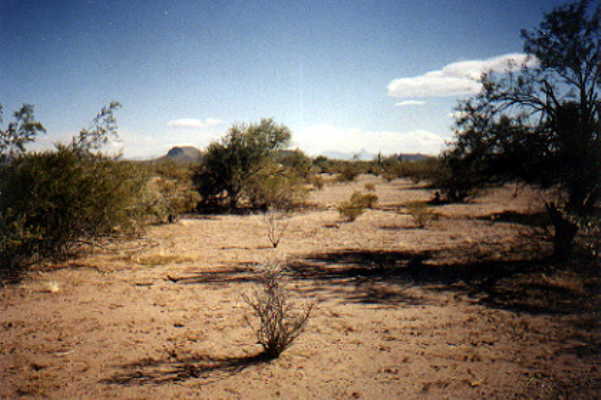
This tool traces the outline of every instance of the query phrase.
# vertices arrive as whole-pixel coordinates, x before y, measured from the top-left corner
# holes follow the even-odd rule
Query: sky
[[[123,105],[116,113],[120,139],[108,145],[107,152],[122,152],[125,158],[141,159],[163,155],[174,145],[192,145],[202,149],[224,136],[233,124],[260,122],[260,118],[271,118],[292,130],[292,146],[312,156],[333,153],[413,153],[438,154],[453,137],[453,111],[458,101],[479,91],[478,77],[484,70],[503,70],[508,59],[524,61],[520,30],[537,28],[545,13],[566,2],[555,0],[356,0],[348,1],[228,0],[0,0],[0,104],[4,105],[3,128],[11,119],[11,114],[24,103],[34,104],[36,117],[48,130],[31,149],[46,149],[59,142],[66,142],[89,124],[102,107],[115,100]]]

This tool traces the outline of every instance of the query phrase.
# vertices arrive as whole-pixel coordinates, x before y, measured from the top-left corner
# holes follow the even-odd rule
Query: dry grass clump
[[[283,283],[283,266],[278,263],[269,263],[262,266],[259,276],[259,283],[261,287],[251,295],[243,294],[242,298],[253,310],[255,314],[259,319],[259,325],[256,330],[257,342],[263,346],[265,357],[276,358],[293,343],[296,338],[303,332],[313,309],[313,304],[307,304],[301,311],[296,311],[294,305],[289,302],[290,296]],[[247,319],[247,323],[252,327],[252,323]]]

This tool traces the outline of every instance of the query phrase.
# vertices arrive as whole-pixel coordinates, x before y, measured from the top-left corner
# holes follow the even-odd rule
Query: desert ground
[[[387,181],[364,174],[352,183],[331,183],[311,194],[308,208],[291,213],[279,247],[273,248],[268,238],[266,220],[260,212],[240,215],[187,215],[174,224],[151,226],[143,238],[85,249],[70,261],[39,264],[18,280],[5,279],[0,287],[0,399],[415,399],[601,399],[601,337],[598,266],[576,260],[566,266],[549,262],[550,246],[542,227],[541,195],[526,188],[507,187],[494,190],[469,203],[432,206],[439,218],[420,229],[403,205],[411,201],[432,199],[432,191],[406,180]],[[256,318],[241,294],[254,292],[261,265],[277,262],[286,266],[286,284],[295,305],[315,304],[304,333],[278,359],[265,360],[255,334]],[[367,182],[373,184],[380,203],[352,222],[344,222],[335,208],[356,190],[364,192]]]

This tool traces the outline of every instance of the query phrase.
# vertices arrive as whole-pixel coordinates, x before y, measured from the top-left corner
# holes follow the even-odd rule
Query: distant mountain
[[[159,158],[158,161],[165,160],[169,160],[177,162],[198,162],[202,160],[203,156],[201,151],[195,147],[191,146],[176,146],[171,148],[166,155]]]

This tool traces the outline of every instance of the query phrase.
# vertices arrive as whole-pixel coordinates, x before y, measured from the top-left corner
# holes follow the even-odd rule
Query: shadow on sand
[[[271,361],[264,353],[252,356],[219,358],[203,355],[199,355],[182,358],[169,357],[165,359],[143,359],[139,361],[118,366],[123,372],[118,373],[107,379],[101,380],[100,383],[130,386],[136,385],[176,383],[192,379],[199,380],[201,384],[209,384],[236,374],[251,366]]]

